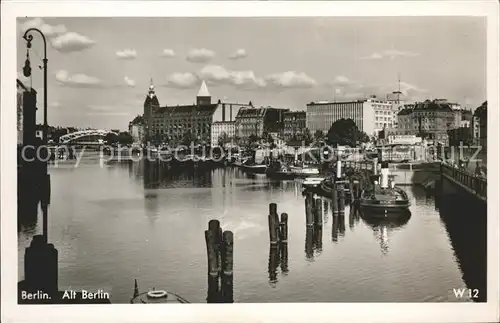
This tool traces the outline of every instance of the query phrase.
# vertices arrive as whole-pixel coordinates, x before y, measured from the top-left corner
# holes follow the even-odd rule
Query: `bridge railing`
[[[487,180],[484,178],[476,176],[466,170],[460,169],[443,163],[441,166],[441,171],[443,175],[445,175],[450,179],[454,181],[470,191],[472,193],[484,200],[488,199],[487,198]]]

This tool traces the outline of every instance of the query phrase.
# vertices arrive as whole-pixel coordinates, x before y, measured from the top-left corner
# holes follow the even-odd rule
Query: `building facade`
[[[155,87],[151,84],[144,103],[144,126],[143,130],[144,134],[144,141],[156,144],[168,143],[171,147],[182,144],[189,145],[192,141],[197,145],[211,145],[212,141],[212,125],[216,122],[226,121],[227,116],[230,122],[233,115],[237,113],[232,110],[251,107],[251,102],[247,105],[243,104],[222,102],[212,103],[210,94],[204,80],[196,97],[196,104],[189,105],[161,106],[155,92]]]
[[[302,138],[303,131],[306,127],[306,111],[289,111],[283,113],[284,124],[283,137],[286,142],[293,139],[301,140]]]
[[[219,146],[219,138],[221,138],[221,136],[225,136],[225,140],[229,141],[230,140],[235,137],[236,130],[235,122],[233,121],[217,121],[212,124],[211,131],[211,147],[215,147]],[[221,144],[225,144],[228,142],[225,142]]]
[[[281,134],[283,132],[284,122],[284,113],[290,110],[285,109],[279,109],[271,107],[265,107],[255,108],[250,106],[240,108],[236,116],[235,120],[236,136],[240,138],[247,138],[254,135],[260,138],[263,136],[264,132],[271,133],[276,132]]]
[[[484,150],[487,146],[487,100],[482,105],[475,110],[473,116],[473,134],[474,144],[482,146]]]
[[[417,103],[412,107],[409,107],[400,111],[398,114],[398,127],[401,134],[410,135],[416,135],[445,144],[448,144],[448,131],[455,128],[456,124],[456,115],[449,105],[439,100],[427,100],[423,102]]]
[[[28,91],[24,84],[19,80],[17,80],[17,145],[21,145],[23,141],[23,92]]]
[[[145,137],[144,136],[144,121],[143,117],[139,115],[135,118],[129,123],[128,130],[133,139],[134,144],[135,143],[140,143],[144,142]]]
[[[370,136],[376,135],[376,131],[383,122],[390,122],[379,120],[378,123],[378,128],[377,126],[375,116],[375,103],[377,107],[377,111],[386,111],[381,107],[386,105],[370,100],[357,100],[359,101],[335,102],[323,101],[307,103],[306,120],[306,124],[311,133],[314,133],[319,130],[326,134],[334,122],[340,119],[352,119],[355,123],[359,130],[364,132]],[[393,107],[390,103],[387,105]]]

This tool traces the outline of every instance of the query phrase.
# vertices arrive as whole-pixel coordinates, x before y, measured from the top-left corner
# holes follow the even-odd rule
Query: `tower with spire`
[[[200,87],[199,91],[196,98],[196,105],[210,105],[211,103],[211,96],[206,85],[205,81],[203,80]]]
[[[148,141],[150,137],[150,132],[151,116],[153,115],[153,111],[159,108],[160,104],[158,99],[155,93],[155,88],[153,83],[153,79],[151,77],[150,82],[149,90],[144,102],[144,112],[143,116],[144,120],[144,129],[145,141]]]

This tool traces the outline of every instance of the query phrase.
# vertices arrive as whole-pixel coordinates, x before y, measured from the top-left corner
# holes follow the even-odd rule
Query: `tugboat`
[[[137,284],[137,280],[135,280],[134,294],[131,300],[131,304],[141,304],[170,303],[176,304],[181,303],[190,303],[180,296],[176,294],[163,290],[157,290],[154,288],[147,292],[140,293]]]
[[[295,178],[296,174],[293,172],[291,170],[287,165],[279,161],[272,161],[268,167],[266,168],[265,172],[267,176],[268,177],[272,179],[283,180],[291,180]]]
[[[381,166],[381,175],[371,175],[372,185],[363,191],[359,203],[360,209],[365,215],[369,216],[386,218],[391,217],[397,217],[403,214],[407,213],[408,209],[411,204],[405,191],[400,188],[396,187],[392,176],[389,175],[388,163],[383,162]]]

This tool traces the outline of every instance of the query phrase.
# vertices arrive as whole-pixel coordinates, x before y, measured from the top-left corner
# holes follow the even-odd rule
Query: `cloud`
[[[161,56],[163,57],[170,58],[175,56],[175,54],[174,50],[170,49],[164,49]]]
[[[125,111],[117,111],[118,107],[111,105],[90,104],[86,107],[90,110],[87,114],[87,115],[108,116],[125,116],[130,115],[130,113]]]
[[[203,48],[199,49],[193,49],[189,51],[186,57],[186,60],[190,62],[197,63],[205,63],[211,60],[215,55],[213,51]]]
[[[97,88],[103,86],[103,82],[99,79],[95,77],[90,76],[83,74],[76,74],[70,75],[67,71],[63,70],[59,70],[56,74],[55,78],[58,84],[62,86],[76,87],[91,88]]]
[[[246,71],[231,71],[221,66],[215,65],[210,65],[204,67],[198,74],[199,78],[207,81],[208,83],[217,85],[220,84],[232,85],[244,89],[262,88],[266,86],[265,80],[256,76],[253,71],[248,70]]]
[[[125,83],[130,87],[135,87],[136,83],[133,79],[131,79],[127,76],[125,76],[124,79]]]
[[[199,80],[197,76],[192,73],[186,72],[188,73],[174,73],[168,76],[167,78],[167,82],[166,86],[169,87],[183,89],[193,88],[197,86]]]
[[[79,51],[92,47],[96,42],[87,37],[74,32],[69,32],[58,36],[52,39],[52,47],[58,51],[62,53],[68,53],[72,52]]]
[[[312,78],[306,74],[302,72],[290,71],[285,72],[277,74],[273,74],[265,77],[265,79],[269,86],[277,87],[282,88],[308,88],[316,86],[317,82]]]
[[[354,85],[356,82],[344,76],[338,75],[340,76],[337,76],[331,81],[327,83],[327,86],[342,87],[340,88]]]
[[[424,89],[417,86],[416,85],[404,82],[400,82],[400,91],[401,91],[403,95],[410,97],[415,97],[424,93],[426,93],[429,91],[426,89]]]
[[[229,56],[229,58],[234,60],[239,59],[241,59],[247,57],[248,55],[245,50],[246,49],[238,49],[236,52]]]
[[[35,19],[28,20],[21,24],[20,27],[21,32],[23,33],[30,28],[36,28],[42,31],[43,34],[48,38],[50,38],[61,35],[67,32],[67,30],[65,26],[61,24],[57,25],[50,25],[44,22],[44,20],[40,18],[33,18]]]
[[[368,56],[362,57],[359,59],[368,60],[377,60],[385,58],[388,58],[392,60],[397,58],[400,57],[414,57],[419,56],[419,53],[412,52],[408,51],[392,50],[384,50],[386,51],[379,52],[375,52]]]
[[[122,51],[116,51],[116,54],[117,58],[127,60],[134,59],[137,57],[137,53],[135,49],[125,49]]]

